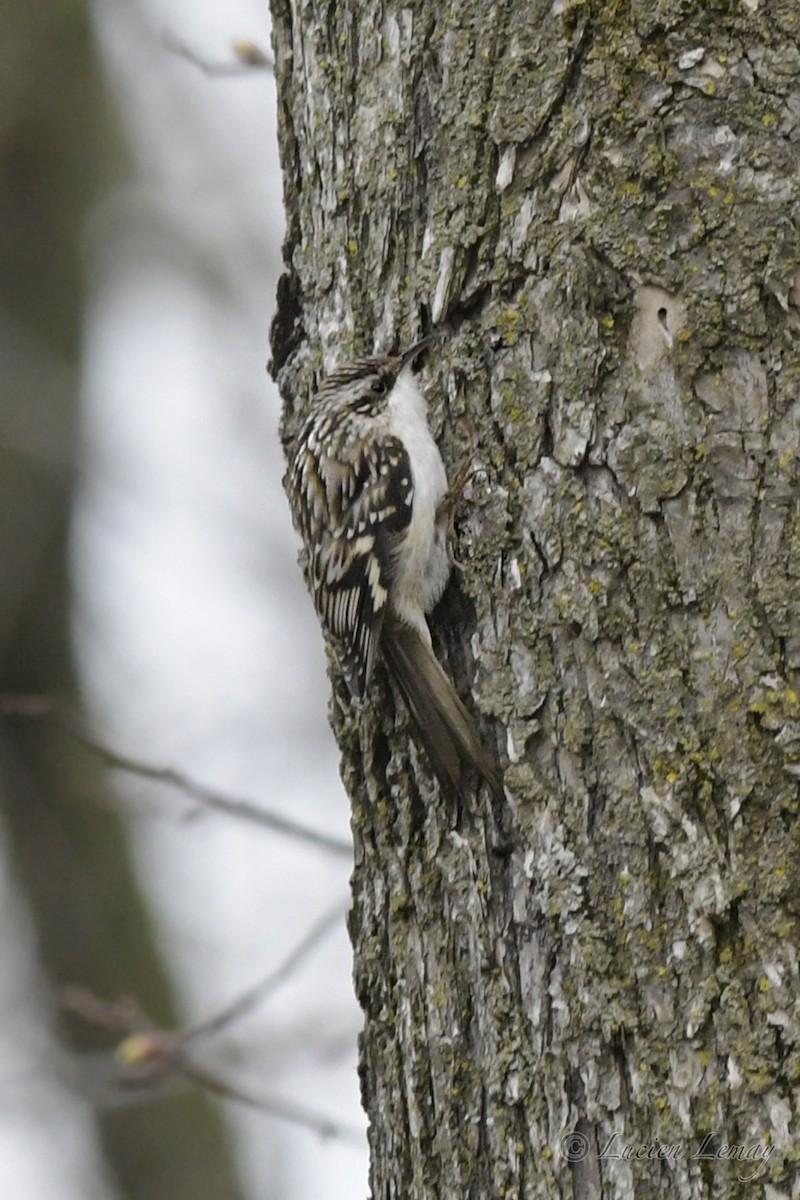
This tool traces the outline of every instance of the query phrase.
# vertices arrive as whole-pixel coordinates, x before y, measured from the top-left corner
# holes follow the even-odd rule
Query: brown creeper
[[[399,356],[366,357],[334,371],[322,384],[301,433],[290,468],[290,489],[294,520],[308,553],[308,579],[315,606],[353,696],[362,699],[369,684],[378,647],[411,713],[440,784],[449,792],[460,792],[465,764],[484,778],[497,796],[503,795],[498,770],[482,742],[474,722],[433,653],[425,614],[439,601],[449,577],[447,483],[442,457],[428,427],[426,404],[412,373],[412,362],[435,337],[427,337]]]

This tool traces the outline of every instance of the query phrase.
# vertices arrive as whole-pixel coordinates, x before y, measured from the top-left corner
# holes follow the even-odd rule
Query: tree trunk
[[[494,810],[484,790],[464,797],[457,813],[441,802],[402,708],[379,683],[369,718],[352,720],[342,700],[333,707],[354,814],[353,934],[357,993],[365,1013],[361,1072],[370,1126],[372,1195],[377,1199],[738,1197],[770,1183],[772,1200],[797,1194],[798,965],[800,710],[798,443],[800,439],[800,206],[800,18],[795,0],[688,6],[678,1],[557,5],[532,2],[329,6],[272,0],[289,235],[273,348],[290,441],[320,371],[361,351],[395,347],[445,320],[453,329],[429,380],[433,422],[452,479],[473,468],[458,509],[455,577],[434,620],[436,644],[504,766],[507,802]]]

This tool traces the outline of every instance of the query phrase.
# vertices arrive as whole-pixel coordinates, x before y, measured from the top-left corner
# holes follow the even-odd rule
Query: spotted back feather
[[[300,437],[291,469],[291,488],[296,498],[295,519],[308,555],[308,577],[317,612],[336,653],[351,692],[360,699],[365,694],[371,675],[394,573],[397,549],[412,514],[413,482],[408,455],[399,439],[389,434],[364,440],[357,429],[368,405],[373,411],[381,406],[380,394],[370,386],[372,380],[388,390],[383,376],[391,370],[391,359],[364,360],[330,376],[319,392],[316,405]],[[357,390],[357,400],[349,393],[348,384]]]

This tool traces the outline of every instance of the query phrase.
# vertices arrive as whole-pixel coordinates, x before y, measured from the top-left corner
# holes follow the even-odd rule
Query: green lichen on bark
[[[581,1197],[739,1197],[738,1163],[695,1156],[704,1135],[775,1148],[759,1175],[783,1196],[796,1158],[798,806],[800,307],[800,64],[795,3],[597,3],[414,5],[395,10],[274,3],[289,225],[286,293],[292,300],[273,346],[288,403],[284,435],[290,441],[314,371],[365,346],[398,344],[431,322],[449,321],[453,334],[430,367],[433,418],[452,477],[468,462],[475,469],[457,514],[457,577],[435,622],[435,641],[464,694],[479,704],[506,770],[507,804],[496,810],[481,793],[465,797],[457,814],[438,800],[402,713],[379,680],[373,711],[356,723],[334,708],[355,815],[354,933],[356,987],[366,1015],[361,1062],[375,1195]],[[667,1174],[648,1161],[566,1162],[559,1139],[574,1128],[590,1131],[595,1152],[613,1133],[625,1142],[683,1146]]]

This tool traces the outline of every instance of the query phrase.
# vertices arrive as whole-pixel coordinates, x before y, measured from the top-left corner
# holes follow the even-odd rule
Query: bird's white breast
[[[410,369],[406,367],[397,378],[387,403],[388,431],[402,441],[410,461],[413,485],[412,517],[400,550],[391,598],[394,609],[402,618],[419,628],[421,614],[430,610],[440,597],[446,585],[450,567],[446,543],[446,522],[441,519],[440,507],[447,492],[447,479],[441,455],[428,426],[426,402]],[[423,618],[422,622],[427,636],[427,625]]]

